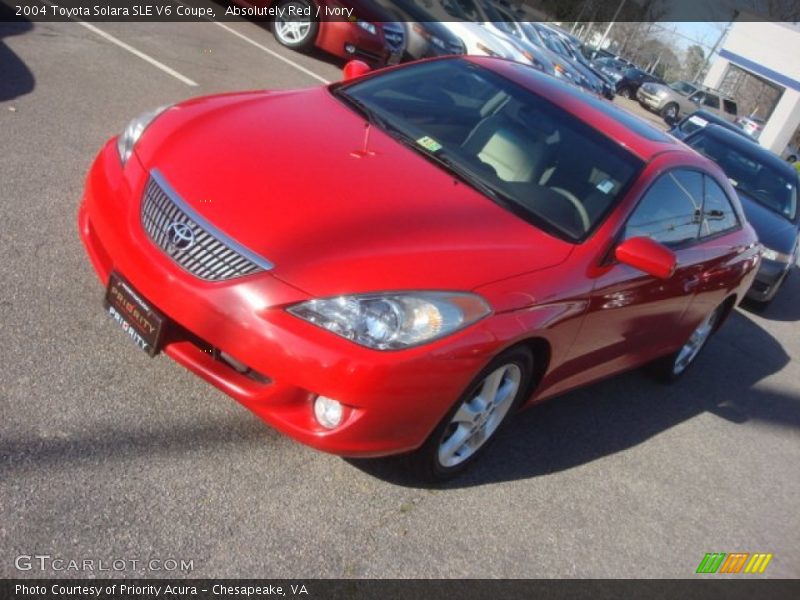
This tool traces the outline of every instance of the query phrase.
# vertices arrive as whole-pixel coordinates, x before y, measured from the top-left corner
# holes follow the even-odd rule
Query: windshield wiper
[[[380,116],[368,105],[364,102],[345,92],[340,87],[332,91],[332,94],[337,97],[363,115],[369,123],[383,129],[387,129],[386,121]]]

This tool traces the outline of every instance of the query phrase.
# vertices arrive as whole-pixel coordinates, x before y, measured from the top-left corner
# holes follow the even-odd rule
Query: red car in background
[[[515,409],[646,363],[666,381],[684,373],[750,286],[760,261],[760,246],[724,173],[715,164],[624,111],[524,65],[485,57],[431,59],[370,73],[347,82],[298,91],[262,91],[198,98],[134,119],[122,135],[107,142],[91,168],[79,213],[79,233],[106,292],[106,310],[139,347],[151,354],[163,351],[288,435],[321,450],[351,457],[406,453],[420,477],[439,480],[456,474],[477,458]]]
[[[246,8],[273,8],[282,12],[271,22],[271,29],[277,41],[287,47],[302,51],[315,47],[341,58],[358,58],[376,66],[400,63],[405,47],[404,25],[394,22],[387,12],[369,0],[233,0],[234,3]],[[326,11],[341,11],[342,8],[350,12],[338,20],[325,20]],[[316,18],[318,7],[321,17]],[[328,19],[336,18],[329,15]],[[311,16],[298,16],[307,14]]]

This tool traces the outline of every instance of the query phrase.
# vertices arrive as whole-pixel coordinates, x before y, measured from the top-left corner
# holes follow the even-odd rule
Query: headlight
[[[377,35],[377,30],[375,26],[371,23],[363,21],[357,21],[357,25],[369,33],[373,35]]]
[[[794,258],[793,254],[785,254],[766,247],[763,247],[761,254],[763,258],[769,260],[788,264],[792,263]]]
[[[164,106],[145,113],[133,119],[127,126],[124,131],[117,139],[117,148],[120,159],[123,165],[126,163],[133,151],[135,145],[147,127],[155,118],[169,107]]]
[[[312,300],[287,308],[291,314],[361,345],[378,350],[389,350],[402,349],[425,343],[452,333],[474,323],[490,313],[489,305],[481,297],[466,293],[432,292],[394,293],[354,295]]]

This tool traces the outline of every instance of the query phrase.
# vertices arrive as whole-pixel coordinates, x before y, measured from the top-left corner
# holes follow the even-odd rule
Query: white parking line
[[[214,20],[215,24],[245,41],[300,71],[317,80],[325,84],[330,83],[330,81],[308,69],[259,43],[223,23]]]
[[[134,55],[175,78],[187,85],[195,87],[199,85],[195,81],[179,73],[170,67],[164,64],[104,31],[93,25],[76,18],[71,19],[91,31]],[[48,0],[40,0],[44,3],[51,6],[56,6]]]

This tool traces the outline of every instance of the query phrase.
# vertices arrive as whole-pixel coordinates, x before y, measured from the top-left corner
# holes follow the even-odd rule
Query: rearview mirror
[[[660,279],[668,279],[674,272],[676,264],[676,257],[673,252],[661,244],[647,237],[635,237],[624,241],[615,249],[615,256],[618,261]]]
[[[351,60],[346,63],[343,69],[343,80],[347,81],[365,74],[371,70],[369,65],[362,61],[358,60]]]

